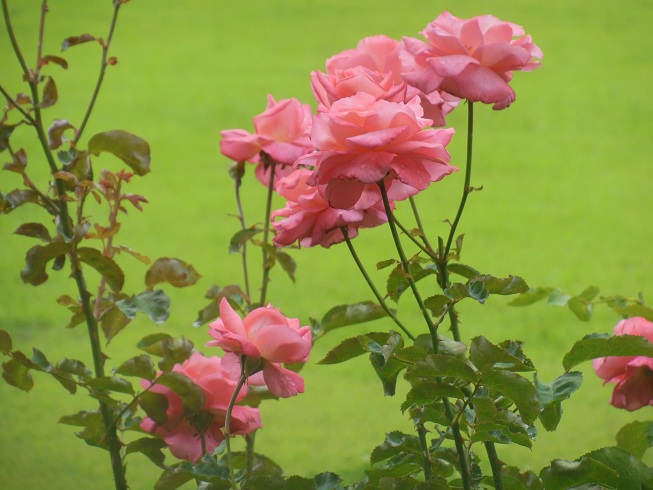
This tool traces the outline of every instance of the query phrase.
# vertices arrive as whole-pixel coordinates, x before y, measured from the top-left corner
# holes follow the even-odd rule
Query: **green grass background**
[[[109,368],[136,354],[135,341],[149,333],[164,331],[191,338],[205,354],[206,328],[191,328],[209,285],[240,282],[239,257],[227,255],[228,240],[238,227],[226,159],[219,154],[219,130],[251,126],[251,117],[264,109],[268,92],[278,98],[297,97],[312,104],[309,71],[323,68],[325,59],[369,35],[414,36],[444,8],[462,18],[488,13],[523,25],[545,53],[543,66],[535,72],[515,75],[516,102],[505,112],[477,106],[473,185],[484,190],[471,195],[460,229],[466,236],[462,260],[489,274],[521,274],[532,286],[556,286],[574,294],[594,283],[606,294],[652,295],[651,246],[653,242],[651,172],[653,102],[650,96],[653,3],[643,0],[622,3],[581,0],[418,1],[366,0],[256,0],[247,2],[134,0],[122,7],[112,52],[120,62],[110,69],[84,140],[99,131],[120,128],[140,135],[152,144],[152,173],[131,183],[129,191],[145,195],[150,201],[143,214],[131,210],[118,241],[152,257],[169,256],[190,260],[204,277],[196,287],[167,291],[173,300],[170,320],[160,327],[140,318],[108,346]],[[413,430],[399,409],[402,397],[383,397],[381,386],[364,358],[343,365],[319,366],[314,363],[341,339],[372,329],[392,328],[387,321],[347,328],[319,342],[305,371],[306,394],[262,406],[263,428],[257,437],[257,449],[280,463],[288,472],[308,476],[325,470],[336,471],[349,481],[360,477],[370,451],[392,429]],[[84,394],[72,397],[46,376],[35,376],[36,387],[28,394],[0,383],[0,484],[1,488],[103,489],[112,487],[107,454],[74,438],[74,428],[57,424],[59,416],[95,406]],[[49,282],[37,288],[24,285],[18,275],[32,240],[11,234],[19,224],[44,218],[30,205],[0,219],[0,327],[11,332],[15,347],[29,354],[37,346],[53,361],[69,355],[91,364],[84,327],[66,331],[67,311],[54,302],[62,293],[74,294],[73,283],[62,273],[52,273]],[[507,308],[505,298],[491,298],[486,305],[461,304],[462,330],[466,339],[482,334],[494,341],[519,337],[546,381],[562,373],[561,356],[584,334],[613,329],[617,316],[600,307],[589,325],[577,321],[568,311],[540,304],[527,308]],[[614,433],[627,421],[646,419],[649,408],[630,414],[608,406],[610,393],[585,365],[582,390],[564,404],[565,415],[557,433],[541,432],[533,449],[498,447],[505,461],[538,471],[554,457],[574,459],[592,448],[614,444]],[[305,323],[334,305],[371,298],[344,246],[291,252],[299,264],[295,286],[278,270],[273,271],[270,298],[276,306]],[[47,121],[63,117],[78,125],[89,98],[99,65],[99,46],[87,43],[64,53],[70,68],[46,67],[59,86],[60,103],[44,112]],[[87,32],[106,37],[112,2],[68,0],[50,3],[44,53],[57,55],[62,38]],[[442,220],[455,214],[463,177],[461,171],[417,197],[432,237],[448,233]],[[38,0],[9,1],[16,32],[30,62],[35,58],[39,7]],[[368,267],[393,255],[388,229],[366,230],[354,241]],[[11,92],[25,91],[5,34],[0,35],[0,83]],[[128,458],[128,476],[133,489],[151,488],[160,471],[139,455]],[[28,148],[33,178],[47,178],[45,164],[27,127],[15,133],[14,146]],[[250,179],[244,190],[247,217],[251,223],[262,220],[263,187]],[[459,131],[451,146],[454,164],[464,167],[465,110],[453,113],[448,121]],[[145,267],[128,257],[119,258],[129,274],[126,291],[140,292]],[[408,296],[399,305],[415,331],[422,328]],[[12,173],[0,173],[0,188],[4,193],[20,185]],[[111,157],[96,158],[95,167],[121,168]],[[380,285],[384,274],[373,273]]]

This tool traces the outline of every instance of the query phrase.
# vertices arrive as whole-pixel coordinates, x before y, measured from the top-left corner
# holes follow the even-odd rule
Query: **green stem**
[[[251,301],[248,269],[247,256],[247,243],[244,243],[241,250],[242,264],[246,297],[246,300],[248,305],[248,309],[251,310]],[[242,231],[246,229],[246,223],[240,192],[241,179],[239,174],[234,178],[235,186],[235,196],[239,215],[239,219]],[[237,165],[243,165],[245,162],[238,162]]]
[[[100,89],[102,85],[108,64],[108,54],[116,26],[119,10],[122,3],[118,0],[114,0],[114,9],[107,39],[102,44],[102,50],[101,65],[97,81],[90,101],[81,124],[75,135],[72,144],[74,147],[78,143],[82,135],[90,117],[99,94]]]
[[[488,441],[484,443],[490,464],[493,475],[494,480],[495,490],[503,490],[504,488],[502,477],[502,464],[499,459],[497,453],[494,443]]]
[[[264,231],[262,252],[263,254],[263,273],[260,299],[259,304],[263,308],[265,305],[267,288],[269,281],[269,273],[271,268],[268,262],[268,255],[267,250],[270,226],[270,221],[272,198],[274,187],[276,161],[270,159],[270,166],[269,164],[270,173],[266,205],[266,209],[264,223]]]
[[[409,200],[414,217],[418,228],[420,232],[425,245],[428,250],[432,252],[428,255],[432,254],[434,250],[429,242],[427,235],[423,227],[417,207],[413,196],[410,196]]]
[[[254,447],[256,431],[250,433],[245,435],[246,447],[246,477],[249,478],[253,470],[254,456]]]
[[[225,433],[225,440],[227,451],[229,470],[230,483],[233,490],[237,490],[237,486],[236,484],[232,458],[233,459],[230,441],[231,434],[230,429],[232,412],[238,395],[242,387],[248,378],[248,374],[246,370],[246,360],[245,356],[241,356],[241,375],[230,399],[226,414],[224,431]]]
[[[467,198],[472,189],[470,184],[471,180],[472,158],[473,128],[474,124],[473,111],[473,103],[468,101],[468,120],[467,149],[465,176],[463,191],[461,201],[455,218],[450,230],[445,250],[445,256],[440,258],[446,262],[455,234],[455,233],[463,212]]]
[[[415,340],[415,338],[401,322],[387,304],[375,286],[359,258],[348,235],[347,228],[343,226],[341,229],[349,250],[360,271],[374,295],[380,305],[388,315],[397,325],[411,340]]]
[[[425,480],[430,480],[433,476],[432,467],[431,463],[429,450],[426,438],[426,430],[423,423],[419,423],[417,426],[417,430],[423,459],[424,473]]]
[[[410,272],[409,264],[403,249],[396,226],[386,189],[383,180],[377,183],[380,190],[384,205],[385,212],[388,217],[388,223],[390,227],[394,243],[401,260],[402,266],[412,292],[417,302],[423,317],[428,327],[434,349],[434,353],[438,353],[437,329],[435,326],[417,288],[413,277]]]
[[[431,247],[424,244],[420,243],[403,224],[399,221],[395,215],[392,216],[396,224],[409,240],[432,259],[436,261],[438,260],[438,256],[429,248]]]

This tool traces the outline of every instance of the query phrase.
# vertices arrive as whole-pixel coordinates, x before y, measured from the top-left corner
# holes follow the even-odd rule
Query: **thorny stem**
[[[438,260],[438,257],[433,250],[429,249],[431,248],[425,244],[420,243],[402,223],[398,220],[396,216],[393,215],[393,218],[396,224],[399,228],[406,236],[409,240],[425,253],[433,260]]]
[[[276,162],[270,158],[270,163],[269,167],[270,173],[266,206],[264,225],[263,248],[262,246],[263,260],[263,273],[260,299],[259,306],[264,307],[266,299],[267,288],[269,280],[269,273],[271,268],[269,263],[269,259],[267,250],[269,235],[272,198],[274,187],[275,172]],[[264,152],[262,156],[269,158]]]
[[[93,360],[95,376],[99,378],[104,376],[104,360],[99,337],[98,323],[91,305],[91,299],[77,254],[73,251],[69,255],[73,275],[78,291],[83,312],[85,316]],[[11,23],[6,0],[1,0],[5,23],[14,51],[29,85],[34,106],[34,125],[40,143],[52,174],[56,174],[58,170],[53,154],[49,147],[48,141],[44,128],[39,105],[39,96],[37,88],[38,80],[28,68],[25,62],[15,37]],[[122,464],[121,445],[114,423],[111,409],[105,402],[99,402],[100,410],[106,432],[106,440],[109,450],[115,486],[116,490],[127,490],[127,485],[124,468]],[[73,237],[73,230],[66,199],[64,181],[60,179],[54,179],[59,200],[59,220],[63,235],[68,238]],[[43,0],[42,17],[47,11],[47,0]],[[114,7],[114,23],[120,3],[116,3]],[[43,40],[43,27],[39,33],[39,46]]]
[[[341,229],[349,250],[360,271],[374,295],[379,304],[388,315],[397,325],[411,340],[415,340],[415,338],[401,322],[387,304],[375,286],[357,254],[349,237],[346,226],[342,226]]]
[[[422,454],[424,470],[424,477],[427,481],[431,479],[433,475],[431,462],[429,450],[426,438],[426,430],[423,423],[419,423],[417,426],[417,430],[419,439],[420,446]]]

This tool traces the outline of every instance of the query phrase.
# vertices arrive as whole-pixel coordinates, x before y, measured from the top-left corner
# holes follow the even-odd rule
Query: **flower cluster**
[[[172,454],[178,458],[196,462],[202,457],[202,446],[209,453],[213,452],[224,438],[223,430],[229,402],[236,389],[236,380],[225,370],[221,358],[214,356],[208,358],[195,351],[183,364],[174,366],[173,371],[186,376],[202,389],[204,403],[201,410],[189,414],[180,396],[169,388],[161,384],[153,384],[146,380],[142,380],[142,386],[152,392],[164,395],[168,403],[165,422],[159,423],[149,417],[145,417],[141,423],[141,428],[146,431],[160,435],[168,445]],[[248,434],[261,427],[259,409],[235,405],[232,412],[231,434]],[[240,401],[247,393],[247,388],[243,387],[236,396],[236,401]]]
[[[282,366],[282,363],[302,363],[307,361],[312,344],[312,333],[309,327],[300,327],[298,320],[285,317],[279,310],[270,306],[253,310],[242,320],[224,298],[220,305],[220,318],[211,324],[209,333],[215,339],[208,342],[206,346],[220,346],[226,353],[222,359],[216,356],[207,357],[195,351],[184,363],[175,365],[173,371],[184,376],[201,388],[204,400],[203,406],[198,410],[190,410],[176,392],[163,384],[142,380],[143,388],[166,397],[167,403],[165,421],[145,417],[141,423],[141,428],[148,432],[160,435],[169,447],[172,454],[178,458],[197,462],[204,453],[212,453],[225,438],[225,426],[231,400],[238,404],[247,394],[248,385],[266,386],[273,395],[280,397],[289,397],[304,392],[304,381],[300,375]],[[258,408],[233,405],[231,412],[229,435],[243,435],[251,433],[261,427],[261,416]],[[253,372],[244,373],[245,366],[255,366]]]
[[[495,109],[506,108],[516,97],[508,83],[514,70],[528,71],[538,67],[542,53],[520,26],[487,15],[463,21],[444,11],[422,33],[428,42],[406,37],[400,41],[381,35],[364,38],[353,48],[327,59],[325,72],[317,70],[311,73],[311,87],[317,102],[317,113],[310,118],[310,111],[295,98],[277,102],[270,96],[267,111],[254,118],[255,134],[239,129],[222,131],[221,151],[232,160],[258,163],[257,177],[269,186],[270,177],[261,178],[267,166],[278,163],[282,168],[275,168],[275,190],[288,200],[285,208],[272,213],[273,227],[277,232],[276,245],[329,246],[357,235],[358,229],[386,223],[385,206],[415,195],[456,170],[446,148],[454,133],[453,129],[434,129],[445,125],[445,117],[463,99],[494,104]]]
[[[614,389],[610,403],[615,407],[633,411],[648,405],[653,405],[653,358],[641,356],[619,356],[617,357],[606,357],[593,360],[593,366],[598,376],[603,379],[605,383],[612,383],[616,385]],[[614,334],[618,336],[625,335],[641,336],[653,343],[653,323],[642,317],[633,317],[619,322],[614,329]]]

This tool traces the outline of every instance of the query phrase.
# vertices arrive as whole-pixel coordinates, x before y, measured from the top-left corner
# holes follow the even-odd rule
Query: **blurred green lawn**
[[[145,334],[161,331],[188,336],[205,354],[206,328],[191,328],[209,285],[240,282],[239,257],[227,255],[228,240],[238,227],[226,159],[217,150],[220,129],[251,128],[251,117],[264,109],[268,92],[278,98],[297,97],[312,104],[309,71],[323,68],[325,59],[369,35],[414,36],[444,8],[462,18],[487,13],[521,24],[545,53],[543,67],[530,74],[515,74],[516,103],[506,111],[494,112],[488,107],[477,107],[473,185],[484,190],[471,195],[461,227],[466,236],[462,261],[494,275],[520,274],[533,286],[556,286],[574,294],[594,283],[606,294],[652,295],[651,260],[653,194],[651,184],[653,98],[648,95],[653,72],[652,2],[636,0],[623,4],[582,0],[417,1],[277,0],[242,2],[133,0],[122,8],[112,52],[120,62],[110,70],[85,138],[99,131],[120,128],[142,136],[152,145],[152,174],[132,182],[130,191],[145,195],[150,202],[143,214],[133,211],[124,221],[120,242],[152,257],[173,256],[191,261],[204,277],[195,288],[167,291],[173,300],[170,321],[157,327],[140,318],[109,345],[110,367],[137,353],[133,344]],[[409,420],[398,411],[402,396],[387,398],[364,358],[339,366],[319,366],[314,363],[340,339],[368,330],[391,328],[386,322],[348,328],[318,343],[305,371],[306,393],[296,398],[266,403],[262,409],[264,428],[257,437],[258,450],[280,463],[288,473],[310,475],[330,469],[350,480],[360,477],[370,451],[392,429],[411,431]],[[0,383],[0,484],[1,488],[103,489],[112,487],[107,455],[75,438],[73,428],[56,424],[61,415],[95,407],[85,395],[70,396],[46,376],[35,376],[36,387],[28,394]],[[30,239],[11,234],[20,223],[43,219],[27,206],[0,219],[0,328],[10,331],[16,348],[30,354],[32,346],[41,349],[53,361],[69,355],[90,364],[84,327],[64,331],[68,313],[54,302],[62,293],[74,294],[72,281],[55,272],[42,287],[24,286],[19,276]],[[580,323],[569,312],[542,304],[526,308],[506,308],[504,298],[492,299],[485,305],[461,304],[464,338],[482,334],[494,341],[519,337],[546,381],[562,373],[561,355],[585,333],[611,331],[618,318],[600,307],[589,325]],[[615,431],[626,422],[646,418],[649,409],[630,414],[608,406],[610,394],[585,366],[586,378],[580,392],[564,404],[565,415],[557,433],[541,433],[533,449],[498,447],[504,461],[538,470],[554,457],[575,458],[592,448],[613,444]],[[289,316],[319,317],[333,305],[371,298],[342,245],[328,249],[292,251],[298,263],[296,286],[277,270],[273,271],[271,300]],[[98,45],[88,43],[65,52],[70,68],[47,67],[59,86],[60,103],[44,112],[47,119],[66,118],[77,125],[89,98],[99,63]],[[50,3],[45,54],[58,54],[62,38],[87,32],[106,37],[112,2],[68,0]],[[454,215],[463,178],[458,172],[417,198],[432,236],[447,233],[443,220]],[[39,0],[8,1],[18,37],[24,45],[28,62],[35,57]],[[366,230],[354,242],[369,268],[392,255],[387,229]],[[11,92],[25,91],[5,33],[0,36],[0,83]],[[138,454],[127,459],[131,488],[151,488],[160,471]],[[261,185],[250,180],[244,190],[248,221],[261,221],[263,197]],[[31,132],[21,128],[12,144],[28,148],[34,175],[46,175]],[[451,146],[454,164],[464,167],[465,110],[448,120],[459,132]],[[129,274],[127,291],[141,291],[144,267],[126,257],[120,261]],[[4,193],[19,185],[14,174],[1,172],[0,188]],[[409,298],[401,303],[411,323],[420,325]],[[109,157],[100,157],[94,165],[120,168]],[[381,285],[384,274],[373,274]]]

